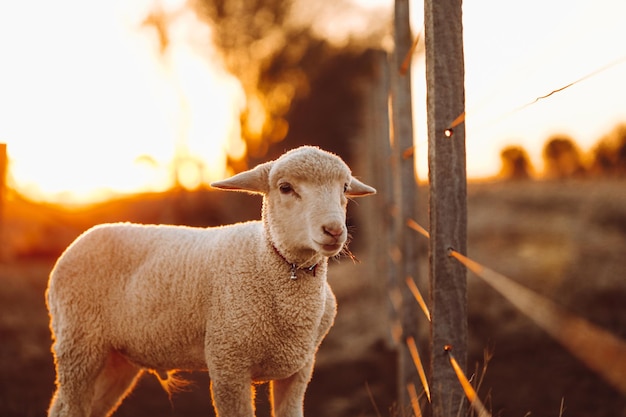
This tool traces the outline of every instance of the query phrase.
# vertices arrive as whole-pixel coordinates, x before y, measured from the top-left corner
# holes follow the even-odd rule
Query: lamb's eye
[[[287,183],[283,183],[279,185],[279,189],[282,194],[288,194],[292,192],[293,192],[293,188],[291,184]]]

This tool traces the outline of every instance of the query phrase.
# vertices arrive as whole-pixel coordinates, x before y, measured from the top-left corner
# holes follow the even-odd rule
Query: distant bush
[[[522,146],[516,145],[512,145],[503,149],[500,154],[501,164],[500,177],[507,180],[522,180],[530,178],[533,171],[529,157],[526,151]]]
[[[544,166],[545,168],[544,172],[546,177],[556,179],[561,179],[575,177],[580,177],[585,175],[586,171],[582,161],[580,149],[570,137],[559,135],[550,138],[544,146],[543,151]]]
[[[600,139],[597,144],[592,150],[592,160],[590,170],[594,175],[609,176],[626,176],[626,124],[622,124],[615,127],[611,132]]]

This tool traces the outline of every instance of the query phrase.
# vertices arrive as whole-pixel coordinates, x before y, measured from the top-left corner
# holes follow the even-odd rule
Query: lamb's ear
[[[227,190],[240,191],[256,194],[267,194],[269,191],[269,172],[273,161],[270,161],[259,165],[250,170],[242,172],[224,180],[211,183],[211,187]]]
[[[376,193],[376,189],[375,189],[352,177],[352,178],[347,191],[346,190],[346,195],[350,197],[357,197],[370,195]]]

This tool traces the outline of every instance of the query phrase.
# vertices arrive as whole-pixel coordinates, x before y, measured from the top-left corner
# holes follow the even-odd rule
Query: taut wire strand
[[[430,238],[430,236],[429,232],[414,220],[412,219],[408,219],[407,222],[407,226],[421,234],[426,238]]]
[[[626,342],[607,331],[591,323],[584,319],[566,311],[549,299],[534,292],[506,277],[479,264],[454,250],[450,250],[450,255],[460,262],[491,286],[522,312],[530,318],[588,367],[600,375],[623,394],[626,395]]]
[[[431,318],[429,310],[419,290],[412,277],[408,276],[406,279],[406,283],[409,288],[414,296],[420,307],[424,313],[429,322]]]
[[[453,129],[460,124],[465,121],[466,113],[465,111],[460,114],[460,115],[456,117],[452,123],[448,126],[448,130],[452,130]]]
[[[448,356],[451,365],[471,405],[474,409],[479,417],[491,417],[491,414],[486,409],[478,397],[474,389],[462,370],[452,353],[452,346],[446,345],[444,349]]]
[[[522,109],[536,103],[541,100],[547,98],[572,86],[586,80],[607,70],[625,61],[626,61],[626,56],[622,56],[622,57],[592,72],[572,82],[554,90],[542,96],[537,97],[534,101],[530,102],[525,105],[520,107],[518,110]]]
[[[626,55],[619,58],[563,86],[553,90],[548,93],[538,97],[533,100],[505,113],[502,114],[489,122],[478,127],[476,130],[482,130],[482,129],[495,124],[508,117],[540,101],[565,90],[577,84],[595,76],[605,71],[626,61]],[[466,112],[463,112],[452,122],[448,128],[449,132],[453,130],[453,128],[465,121],[466,117]]]
[[[412,382],[408,382],[410,383],[406,386],[406,389],[409,393],[409,397],[411,400],[411,407],[413,410],[413,415],[416,417],[422,417],[422,411],[420,407],[420,404],[419,399],[417,395],[417,391],[415,389],[415,384],[414,386]]]
[[[400,75],[404,76],[408,71],[409,69],[412,58],[419,43],[421,36],[422,31],[420,31],[415,38],[411,46],[411,47],[405,56],[405,57],[399,70]]]
[[[422,417],[422,415],[419,403],[418,397],[415,386],[413,383],[409,383],[406,387],[409,395],[411,404],[413,411],[415,417]]]
[[[449,255],[461,263],[497,291],[519,310],[525,314],[583,363],[626,396],[626,341],[578,316],[568,312],[549,299],[540,295],[517,283],[511,279],[488,268],[450,248]],[[410,226],[415,230],[423,230],[425,237],[428,233],[423,227],[412,220],[418,227]]]
[[[417,370],[424,389],[424,391],[429,402],[431,401],[429,385],[428,384],[423,366],[416,345],[414,338],[410,335],[406,340],[407,346]]]

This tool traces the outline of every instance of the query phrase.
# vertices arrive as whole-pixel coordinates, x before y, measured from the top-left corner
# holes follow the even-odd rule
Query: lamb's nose
[[[344,230],[344,226],[340,224],[336,224],[338,225],[327,225],[323,226],[323,230],[325,234],[329,235],[335,238],[339,237],[343,234]]]

